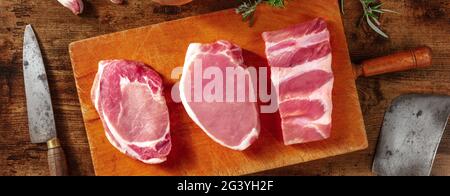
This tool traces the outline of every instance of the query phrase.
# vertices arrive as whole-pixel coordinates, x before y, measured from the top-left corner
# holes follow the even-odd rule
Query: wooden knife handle
[[[426,46],[421,47],[407,51],[405,51],[386,56],[363,61],[360,65],[353,65],[354,69],[355,77],[363,76],[365,77],[388,73],[413,69],[418,68],[422,68],[431,66],[432,60],[432,52],[430,48]]]
[[[68,175],[68,171],[67,164],[64,152],[62,148],[58,139],[59,138],[53,138],[47,142],[48,150],[48,161],[50,173],[51,176],[66,176]]]

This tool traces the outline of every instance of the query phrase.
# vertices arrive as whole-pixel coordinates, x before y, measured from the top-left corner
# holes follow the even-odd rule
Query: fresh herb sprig
[[[267,3],[272,6],[275,7],[284,7],[284,0],[267,0]]]
[[[237,14],[241,14],[242,16],[242,20],[245,21],[249,21],[249,25],[252,26],[254,22],[254,15],[256,11],[257,6],[263,1],[261,0],[257,0],[255,1],[245,1],[235,10]]]
[[[363,14],[362,18],[368,25],[371,29],[380,35],[386,38],[390,38],[387,34],[380,29],[381,24],[379,21],[380,15],[388,12],[393,13],[397,13],[397,12],[390,10],[382,8],[382,3],[378,0],[359,0],[362,6],[363,10]],[[249,25],[252,26],[254,22],[254,15],[256,11],[257,6],[262,3],[266,3],[274,7],[281,8],[285,6],[284,0],[243,0],[242,4],[236,9],[236,13],[242,15],[242,19],[249,22]],[[344,0],[340,0],[341,10],[344,15]]]
[[[385,9],[381,8],[383,4],[377,0],[360,0],[363,9],[363,13],[362,20],[364,20],[373,31],[386,38],[390,37],[384,32],[380,29],[381,24],[379,21],[381,14],[389,12],[392,13],[399,13],[388,9]],[[340,0],[343,1],[345,0]]]
[[[248,21],[250,26],[252,26],[254,22],[254,15],[256,11],[257,6],[262,3],[266,3],[274,7],[280,8],[284,7],[284,0],[244,0],[240,6],[235,10],[237,14],[243,15],[242,16],[243,21]]]

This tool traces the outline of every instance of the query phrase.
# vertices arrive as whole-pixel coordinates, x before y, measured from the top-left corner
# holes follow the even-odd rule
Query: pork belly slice
[[[121,152],[133,158],[149,164],[157,164],[165,161],[171,149],[171,144],[169,116],[168,110],[163,93],[163,85],[162,80],[156,72],[143,63],[125,60],[107,60],[99,62],[98,71],[91,92],[91,98],[103,124],[106,136],[110,143]]]
[[[222,40],[209,44],[192,43],[188,48],[180,84],[180,96],[183,104],[189,116],[208,136],[216,142],[224,146],[234,150],[243,150],[249,147],[258,137],[260,130],[259,116],[256,101],[251,101],[250,97],[255,96],[249,72],[243,61],[242,52],[241,48],[227,41]],[[207,75],[208,71],[215,70],[220,72],[223,79],[222,81],[217,80],[213,76],[203,80],[203,75]],[[215,88],[212,90],[209,86],[215,81],[221,86],[223,90],[221,96],[215,97],[221,91]],[[195,77],[194,73],[198,70],[203,70],[197,76],[200,86],[196,88]],[[231,77],[226,74],[227,68],[234,70],[237,74]],[[225,90],[228,82],[228,87],[236,87],[233,94]],[[245,92],[245,96],[238,97],[238,92]],[[237,75],[244,76],[245,80],[238,80]],[[212,94],[203,96],[203,91]]]
[[[331,66],[332,60],[330,37],[326,22],[320,18],[319,18],[281,30],[269,32],[265,32],[262,34],[266,47],[266,54],[271,70],[271,80],[277,90],[279,109],[282,121],[283,140],[286,145],[311,142],[325,139],[329,137],[331,130],[332,98],[332,91],[334,79]]]

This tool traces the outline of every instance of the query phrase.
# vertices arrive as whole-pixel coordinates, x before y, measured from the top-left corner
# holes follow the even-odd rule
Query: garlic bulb
[[[58,0],[58,2],[62,4],[64,6],[70,9],[73,13],[77,15],[83,12],[84,5],[82,1],[83,0]]]

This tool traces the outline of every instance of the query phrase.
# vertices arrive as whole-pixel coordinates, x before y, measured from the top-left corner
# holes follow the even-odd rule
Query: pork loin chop
[[[108,60],[99,62],[99,68],[91,92],[91,98],[103,124],[106,135],[111,144],[121,152],[141,161],[145,163],[154,164],[164,162],[171,149],[171,145],[169,115],[163,92],[162,80],[158,74],[143,63],[124,60]]]
[[[260,131],[259,116],[256,101],[251,101],[251,97],[255,96],[253,83],[251,82],[251,78],[246,66],[243,64],[243,60],[241,48],[227,41],[222,41],[224,40],[209,44],[204,44],[194,43],[190,45],[187,51],[182,77],[180,83],[180,94],[181,100],[188,114],[197,125],[212,139],[216,142],[224,146],[234,150],[243,150],[249,147],[257,138]],[[239,93],[245,93],[245,95],[239,97]],[[226,90],[231,87],[233,90]],[[216,84],[213,89],[212,84]],[[231,75],[229,71],[234,72]]]

